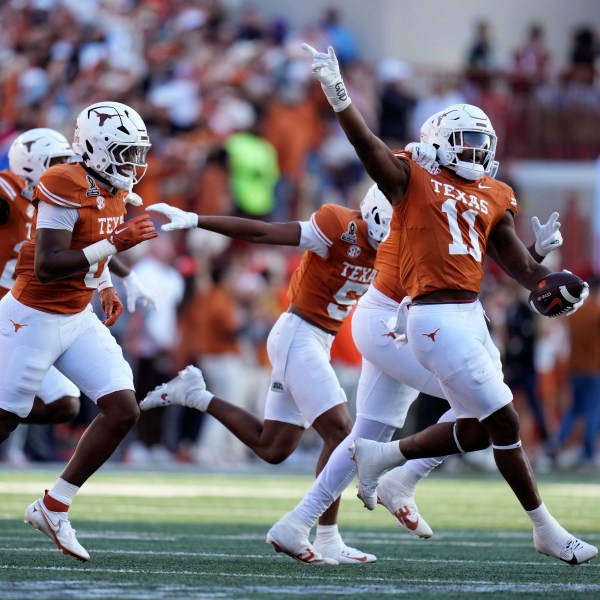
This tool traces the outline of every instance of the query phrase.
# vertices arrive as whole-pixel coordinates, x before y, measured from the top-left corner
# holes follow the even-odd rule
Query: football
[[[584,287],[584,282],[577,276],[567,271],[549,273],[548,275],[538,282],[537,287],[529,294],[529,304],[531,309],[535,312],[543,316],[554,317],[559,315],[572,306],[579,300]]]

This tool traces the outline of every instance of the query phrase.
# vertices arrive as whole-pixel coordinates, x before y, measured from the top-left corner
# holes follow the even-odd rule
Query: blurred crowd
[[[498,158],[562,158],[590,160],[600,155],[600,98],[597,32],[584,24],[572,34],[569,57],[554,57],[541,25],[532,23],[510,60],[501,62],[495,51],[493,27],[487,21],[477,22],[462,68],[453,73],[429,71],[387,56],[373,64],[361,60],[360,44],[337,9],[324,8],[316,21],[297,29],[284,18],[269,18],[250,3],[233,12],[220,0],[10,0],[0,3],[0,167],[6,168],[6,150],[16,135],[26,129],[43,126],[60,130],[71,140],[76,113],[92,102],[107,99],[131,104],[147,122],[152,144],[147,175],[135,189],[147,205],[162,201],[203,214],[233,215],[277,221],[305,219],[325,201],[356,207],[370,183],[312,76],[300,41],[319,49],[334,45],[351,96],[372,129],[395,148],[417,139],[425,117],[451,104],[464,101],[481,106],[491,118],[499,137]],[[159,309],[124,314],[113,330],[134,369],[139,399],[192,361],[203,369],[210,391],[259,414],[270,379],[265,340],[278,315],[287,308],[286,285],[301,256],[296,249],[252,246],[199,230],[164,235],[125,254],[137,274],[158,296]],[[570,319],[543,320],[532,315],[524,296],[490,264],[483,299],[505,361],[506,375],[523,415],[524,439],[541,465],[597,467],[596,443],[600,421],[600,303],[597,278],[580,255],[578,264],[567,263],[593,284],[592,298]],[[144,413],[133,435],[123,445],[115,459],[141,466],[187,462],[213,467],[238,466],[252,459],[248,451],[215,420],[179,406]],[[82,430],[95,414],[95,406],[83,398],[81,414],[71,425],[20,427],[0,451],[15,466],[31,460],[63,460],[69,457]],[[352,344],[348,321],[334,343],[332,360],[352,402],[361,362]],[[581,239],[568,239],[575,228],[565,231],[565,252]],[[422,398],[424,420],[437,418]],[[306,435],[305,449],[319,442]]]

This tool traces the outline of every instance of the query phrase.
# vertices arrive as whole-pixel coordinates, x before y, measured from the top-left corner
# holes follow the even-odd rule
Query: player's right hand
[[[157,203],[147,207],[147,210],[160,213],[168,217],[171,222],[161,226],[162,231],[168,231],[180,229],[191,229],[198,226],[198,214],[191,212],[187,212],[172,206],[166,203]]]
[[[113,233],[109,236],[108,241],[115,246],[118,252],[126,250],[144,241],[154,238],[158,236],[153,224],[150,220],[148,213],[133,218],[117,226]]]
[[[410,143],[405,147],[405,151],[411,153],[411,158],[420,166],[428,172],[434,165],[437,165],[436,161],[437,157],[437,149],[433,144],[419,143]]]

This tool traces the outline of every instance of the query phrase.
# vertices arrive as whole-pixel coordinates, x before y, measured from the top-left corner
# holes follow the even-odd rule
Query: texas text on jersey
[[[411,176],[404,200],[393,208],[390,236],[380,245],[376,265],[379,272],[374,284],[381,292],[399,302],[406,293],[413,298],[441,289],[464,289],[479,292],[483,275],[483,261],[490,232],[507,210],[516,213],[517,205],[512,189],[505,184],[487,176],[479,180],[469,181],[457,177],[452,171],[445,169],[434,175],[419,167],[406,154],[398,153],[398,158],[406,161],[411,166]],[[426,260],[414,261],[414,255],[424,257]]]
[[[292,304],[299,308],[306,320],[325,330],[335,333],[339,330],[343,321],[350,313],[351,308],[364,293],[375,277],[374,265],[376,250],[369,241],[366,222],[362,220],[360,211],[333,204],[328,204],[321,207],[310,219],[315,230],[328,248],[328,255],[325,260],[313,252],[308,251],[304,254],[300,265],[293,275],[289,286],[288,295]]]

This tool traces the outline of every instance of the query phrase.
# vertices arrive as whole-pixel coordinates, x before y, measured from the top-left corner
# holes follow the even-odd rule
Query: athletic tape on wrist
[[[340,112],[346,109],[351,103],[351,101],[342,78],[337,82],[329,86],[322,86],[324,92],[330,104],[333,108],[335,112]]]
[[[82,249],[90,265],[96,264],[102,260],[117,253],[117,249],[108,239],[104,239]]]
[[[508,445],[502,446],[494,444],[492,444],[492,448],[495,450],[510,450],[520,448],[522,445],[521,439],[515,443]]]

